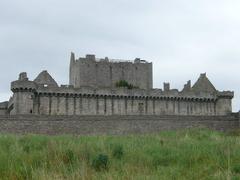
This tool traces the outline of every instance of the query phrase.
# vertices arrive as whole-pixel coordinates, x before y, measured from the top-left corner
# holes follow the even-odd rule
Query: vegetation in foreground
[[[158,134],[148,135],[114,136],[52,136],[30,135],[19,136],[11,135],[0,135],[0,179],[100,179],[182,179],[231,179],[235,180],[240,179],[240,133],[236,132],[226,134],[204,129],[190,129],[190,130],[162,132]]]

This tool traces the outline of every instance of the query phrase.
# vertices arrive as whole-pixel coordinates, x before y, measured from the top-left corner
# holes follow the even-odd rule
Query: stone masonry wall
[[[0,115],[6,115],[7,113],[7,109],[1,109],[0,107]]]
[[[41,94],[34,98],[33,114],[48,115],[217,115],[218,113],[216,109],[216,102],[213,100],[204,100],[199,101],[185,100],[180,100],[168,98],[148,98],[144,97],[140,98],[128,97],[122,97],[100,96],[87,96],[89,95],[81,96],[57,96],[45,94]]]
[[[198,128],[202,127],[206,127],[211,129],[223,131],[233,130],[239,128],[239,117],[231,116],[0,116],[0,133],[17,133],[24,134],[28,133],[43,134],[55,135],[56,134],[68,134],[91,135],[96,135],[111,134],[116,135],[141,133],[139,134],[148,133],[156,133],[165,130],[172,130],[190,128],[196,127]]]

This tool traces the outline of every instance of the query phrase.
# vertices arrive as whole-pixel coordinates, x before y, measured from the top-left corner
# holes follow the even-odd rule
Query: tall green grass
[[[158,134],[146,135],[112,136],[53,136],[31,135],[18,136],[14,135],[0,135],[0,179],[43,179],[123,179],[157,179],[217,179],[231,179],[235,180],[240,179],[240,138],[239,133],[235,132],[230,134],[221,133],[204,129],[189,129],[191,130],[171,131],[166,131]]]

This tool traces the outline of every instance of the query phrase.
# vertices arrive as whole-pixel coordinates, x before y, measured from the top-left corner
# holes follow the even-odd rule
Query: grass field
[[[150,135],[112,136],[52,136],[30,135],[21,136],[11,135],[0,135],[0,179],[103,179],[157,179],[185,179],[189,180],[194,179],[230,179],[235,180],[240,179],[240,136],[238,132],[226,133],[221,133],[204,129],[190,129],[192,130],[172,131],[168,131]]]

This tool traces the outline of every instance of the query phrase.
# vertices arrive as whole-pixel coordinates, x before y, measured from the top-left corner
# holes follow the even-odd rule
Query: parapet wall
[[[98,135],[109,134],[113,135],[132,134],[156,133],[165,130],[173,130],[191,128],[199,128],[203,127],[221,131],[225,131],[237,129],[239,128],[239,116],[230,115],[228,116],[0,116],[0,133],[11,133],[24,134],[28,133],[53,135],[58,134],[66,134],[89,135]]]

